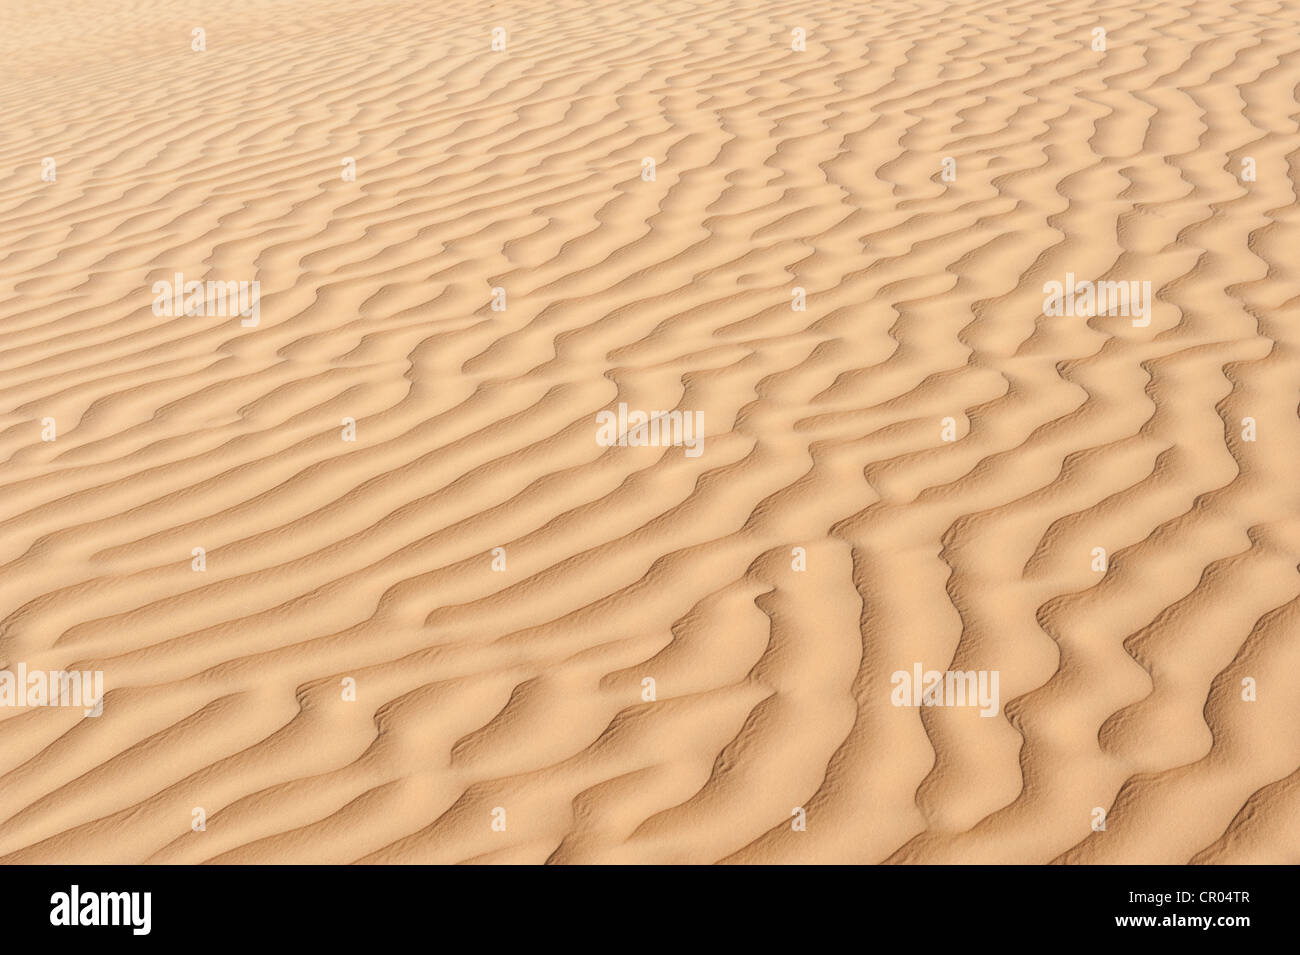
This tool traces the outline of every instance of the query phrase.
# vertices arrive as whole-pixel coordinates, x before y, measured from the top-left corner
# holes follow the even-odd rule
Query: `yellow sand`
[[[108,691],[100,718],[69,707],[0,708],[0,860],[8,862],[980,862],[1069,863],[1300,862],[1300,215],[1296,200],[1300,6],[1275,1],[875,2],[260,0],[46,4],[2,0],[0,31],[0,667],[102,669]],[[1153,283],[1149,326],[1114,316],[1043,316],[1043,285],[1066,276]],[[892,705],[891,673],[913,667],[999,672],[1000,710]],[[599,446],[596,413],[618,406],[703,412],[704,449]],[[186,279],[260,282],[260,318],[155,315],[153,282]]]

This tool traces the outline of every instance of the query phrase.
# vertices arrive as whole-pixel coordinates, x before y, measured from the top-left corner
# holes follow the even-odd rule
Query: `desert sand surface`
[[[0,861],[8,863],[1300,863],[1300,101],[1300,3],[1259,0],[788,2],[268,0],[0,3],[0,669],[103,673],[102,712],[33,703],[0,707]],[[1045,286],[1066,277],[1151,285],[1145,323],[1124,314],[1046,314]],[[620,406],[701,419],[698,446],[600,442],[597,415]],[[896,704],[895,673],[997,673],[995,706]],[[154,283],[258,282],[257,321],[215,306],[159,315]]]

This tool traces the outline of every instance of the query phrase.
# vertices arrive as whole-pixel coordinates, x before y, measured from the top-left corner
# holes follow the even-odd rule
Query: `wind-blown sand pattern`
[[[20,4],[0,4],[0,370],[0,667],[103,670],[103,716],[68,707],[0,708],[0,859],[6,862],[706,863],[710,862],[1275,863],[1300,861],[1300,217],[1300,5],[1262,0],[944,2],[281,2]],[[1065,276],[1152,282],[1152,318],[1044,316],[1043,285]],[[703,412],[704,449],[599,446],[596,413],[618,406]],[[260,281],[260,324],[225,315],[156,316],[151,286],[179,272],[194,280]],[[925,668],[998,671],[1001,708],[894,706],[890,674]]]

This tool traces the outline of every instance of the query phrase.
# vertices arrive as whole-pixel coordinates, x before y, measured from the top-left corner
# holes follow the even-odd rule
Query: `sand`
[[[329,0],[28,4],[3,0],[0,15],[0,668],[103,673],[103,706],[0,706],[0,860],[9,863],[1300,863],[1300,207],[1300,6],[1266,0],[801,3]],[[1150,282],[1146,314],[1044,314],[1047,283]],[[997,676],[993,713],[947,696],[893,698],[913,671]],[[188,315],[154,286],[155,282],[258,283],[255,317],[206,299]],[[636,412],[655,412],[660,441],[626,440]],[[602,444],[597,415],[623,406],[632,421]],[[701,416],[695,455],[678,425]]]

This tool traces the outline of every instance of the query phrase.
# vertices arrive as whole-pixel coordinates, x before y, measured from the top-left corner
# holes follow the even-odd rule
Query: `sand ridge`
[[[1295,250],[1300,8],[1267,0],[1147,2],[617,3],[238,0],[225,4],[92,1],[75,8],[0,3],[4,130],[0,148],[0,666],[104,671],[103,715],[56,707],[0,708],[0,859],[6,862],[623,863],[795,862],[1194,863],[1300,861],[1300,273]],[[1148,326],[1121,316],[1044,316],[1043,285],[1066,276],[1152,283]],[[998,673],[1000,710],[893,705],[891,674],[923,667]],[[701,413],[704,451],[598,444],[597,414],[618,407]],[[177,273],[199,281],[258,281],[261,316],[155,314],[151,286]]]

